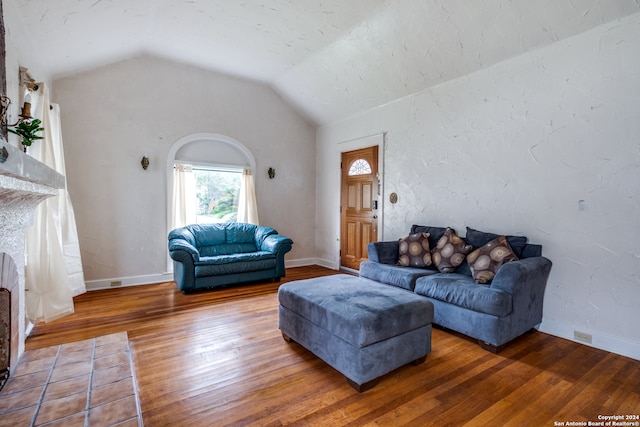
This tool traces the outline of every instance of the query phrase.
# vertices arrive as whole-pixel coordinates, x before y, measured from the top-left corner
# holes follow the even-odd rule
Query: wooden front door
[[[376,241],[378,236],[378,145],[367,148],[343,153],[341,165],[342,172],[341,187],[341,240],[340,262],[342,266],[358,271],[361,261],[367,259],[367,244]]]

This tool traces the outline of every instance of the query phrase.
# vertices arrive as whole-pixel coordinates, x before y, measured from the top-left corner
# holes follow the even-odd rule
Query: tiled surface
[[[134,371],[127,334],[123,332],[93,339],[25,352],[22,356],[16,368],[12,370],[10,379],[0,393],[0,427],[45,426],[85,427],[104,426],[142,426]]]

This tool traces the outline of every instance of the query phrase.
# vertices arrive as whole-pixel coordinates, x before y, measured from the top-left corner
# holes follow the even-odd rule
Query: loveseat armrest
[[[184,256],[190,256],[193,262],[197,262],[200,258],[199,251],[195,247],[185,240],[179,239],[173,239],[169,241],[169,251],[171,258],[177,261],[184,262],[185,260]]]
[[[260,247],[261,251],[267,251],[275,254],[282,250],[286,253],[291,249],[293,243],[292,239],[282,235],[276,234],[271,234],[264,239]]]
[[[286,274],[285,269],[285,254],[291,250],[293,242],[292,239],[282,235],[276,234],[271,234],[265,238],[260,247],[261,250],[273,253],[276,257],[275,276],[276,280],[280,281],[280,277],[285,277]]]
[[[372,242],[367,245],[368,259],[371,261],[386,264],[396,265],[399,257],[399,241],[380,241],[378,242]]]

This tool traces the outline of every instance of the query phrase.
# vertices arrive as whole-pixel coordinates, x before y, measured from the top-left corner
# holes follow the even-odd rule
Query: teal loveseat
[[[247,282],[271,279],[278,281],[285,276],[284,255],[291,250],[293,242],[290,238],[281,235],[273,228],[242,223],[224,223],[220,224],[195,224],[172,230],[168,236],[168,249],[174,268],[174,280],[181,292],[186,293],[204,289],[217,288]]]

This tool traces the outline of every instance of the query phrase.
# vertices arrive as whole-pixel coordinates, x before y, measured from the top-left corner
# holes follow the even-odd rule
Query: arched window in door
[[[371,166],[367,160],[363,159],[357,159],[352,163],[348,172],[348,176],[367,175],[372,173]]]

